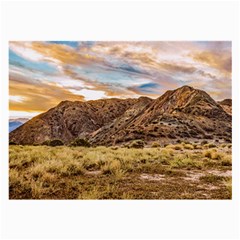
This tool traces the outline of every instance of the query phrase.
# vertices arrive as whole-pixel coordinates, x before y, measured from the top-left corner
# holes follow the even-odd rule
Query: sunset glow
[[[93,42],[79,42],[54,41],[50,42],[9,42],[9,63],[10,117],[23,116],[33,116],[55,106],[63,100],[82,101],[116,97],[121,98],[133,98],[141,96],[148,96],[152,98],[157,98],[167,90],[177,88],[183,85],[189,85],[203,90],[210,94],[216,101],[231,97],[231,42],[198,42],[194,41],[182,42]]]

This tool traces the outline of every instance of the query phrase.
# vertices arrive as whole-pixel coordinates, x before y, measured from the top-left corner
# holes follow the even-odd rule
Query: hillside
[[[160,140],[167,143],[177,139],[224,139],[228,141],[231,136],[231,116],[205,92],[200,90],[185,86],[173,91],[168,91],[158,98],[145,106],[139,114],[137,113],[128,120],[125,116],[121,116],[108,126],[104,126],[103,129],[98,130],[97,134],[93,134],[94,138],[90,138],[94,143],[111,145],[113,142],[118,143],[124,142],[135,139],[142,139],[147,142],[149,141]],[[125,118],[124,128],[118,123],[122,121],[122,118]]]
[[[20,144],[38,144],[49,139],[61,139],[64,143],[68,143],[77,138],[87,138],[93,145],[109,145],[122,144],[135,139],[143,139],[145,142],[158,141],[165,143],[189,139],[195,140],[210,139],[231,142],[231,113],[224,106],[229,105],[229,101],[217,102],[212,99],[206,92],[187,86],[182,87],[165,93],[157,99],[152,99],[145,97],[141,97],[137,99],[110,99],[82,102],[74,102],[66,101],[62,102],[54,108],[34,118],[10,133],[10,141]]]
[[[35,117],[14,131],[10,133],[10,140],[19,144],[39,144],[46,140],[55,139],[60,139],[64,142],[67,143],[78,137],[83,137],[92,132],[111,122],[116,118],[123,114],[127,109],[137,101],[136,99],[128,99],[124,100],[120,99],[107,99],[105,100],[100,100],[83,102],[77,101],[73,102],[69,101],[63,101],[55,107]]]

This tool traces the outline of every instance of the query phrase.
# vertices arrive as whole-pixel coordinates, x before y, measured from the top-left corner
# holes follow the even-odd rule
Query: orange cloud
[[[11,111],[17,111],[40,112],[45,111],[50,108],[56,106],[60,102],[64,100],[77,101],[84,101],[84,96],[76,95],[65,89],[55,84],[48,84],[40,83],[34,84],[34,82],[30,83],[22,81],[22,82],[17,80],[10,77],[9,88],[9,92],[10,96],[16,96],[23,97],[21,101],[9,101],[9,107]]]
[[[162,94],[165,90],[179,87],[184,83],[200,88],[210,93],[218,99],[231,96],[231,70],[232,66],[230,44],[230,42],[146,42],[94,42],[92,45],[87,42],[81,42],[74,48],[65,44],[58,44],[46,42],[10,42],[9,45],[12,51],[23,58],[35,64],[45,62],[52,66],[54,64],[54,72],[49,73],[42,68],[37,71],[31,70],[26,63],[22,64],[13,59],[10,65],[10,95],[14,97],[10,103],[10,109],[17,111],[44,111],[56,105],[63,100],[86,100],[85,96],[77,95],[77,93],[81,94],[85,91],[87,97],[87,92],[101,91],[105,97],[118,97],[122,98],[131,97],[135,97],[141,95],[148,95],[152,97],[157,97]],[[160,85],[157,94],[150,90],[146,91],[138,87],[145,82],[154,82]],[[20,101],[13,101],[17,99]]]
[[[50,44],[42,42],[32,42],[31,46],[32,50],[33,50],[40,54],[44,56],[46,60],[63,64],[78,65],[78,66],[87,64],[91,64],[95,62],[101,62],[104,60],[91,54],[83,51],[78,51],[68,46],[59,44]]]
[[[162,69],[167,70],[173,72],[191,73],[194,73],[197,69],[195,67],[191,66],[185,66],[173,63],[169,63],[163,62],[164,63],[160,63],[159,65]]]
[[[190,55],[192,56],[192,57],[195,61],[203,63],[209,66],[217,69],[224,74],[230,77],[232,69],[232,63],[231,56],[229,53],[210,51],[204,51],[202,52],[196,52]]]

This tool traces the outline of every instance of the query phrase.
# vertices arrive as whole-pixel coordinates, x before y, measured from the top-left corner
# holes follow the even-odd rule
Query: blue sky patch
[[[11,50],[9,50],[9,64],[15,66],[27,69],[29,70],[43,72],[47,74],[51,74],[56,72],[57,70],[56,68],[45,62],[36,62],[30,61],[26,59],[21,57]]]

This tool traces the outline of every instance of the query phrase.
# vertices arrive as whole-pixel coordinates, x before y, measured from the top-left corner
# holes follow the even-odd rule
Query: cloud
[[[190,74],[195,72],[197,69],[195,67],[191,66],[185,66],[173,63],[168,63],[164,62],[158,65],[161,67],[161,68],[170,72],[175,72],[186,73]]]
[[[231,42],[184,41],[120,42],[92,42],[56,41],[38,42],[9,42],[9,60],[10,92],[11,96],[10,105],[10,110],[35,112],[40,111],[45,111],[56,105],[63,100],[88,100],[92,99],[116,97],[122,98],[137,97],[143,95],[157,98],[167,90],[176,88],[186,84],[203,89],[212,95],[215,99],[231,97]]]
[[[71,92],[78,95],[84,96],[84,98],[86,101],[91,100],[95,100],[100,99],[108,97],[106,96],[104,91],[94,90],[83,89],[81,90],[80,90],[73,89],[69,91]]]
[[[9,104],[10,110],[15,111],[19,111],[38,112],[45,111],[52,107],[56,106],[60,102],[64,100],[69,100],[76,101],[74,100],[85,101],[84,96],[75,94],[70,91],[58,86],[59,85],[49,83],[49,84],[38,82],[35,84],[33,83],[29,84],[26,80],[25,84],[23,78],[21,81],[14,79],[10,77],[9,88],[10,100]],[[17,98],[20,101],[16,101]]]
[[[198,70],[197,73],[199,73],[201,76],[209,78],[213,80],[216,80],[217,82],[217,77],[214,75],[210,73],[206,72],[202,70]]]
[[[25,98],[22,96],[9,96],[9,101],[12,102],[20,102],[20,103],[24,101]]]
[[[11,50],[9,50],[9,62],[10,66],[21,67],[19,68],[27,69],[32,72],[39,72],[49,74],[53,74],[58,70],[53,66],[51,65],[46,62],[40,61],[38,62],[29,60],[26,58],[22,57]]]
[[[102,60],[100,59],[99,59],[91,54],[87,53],[82,53],[76,50],[69,46],[61,44],[52,44],[40,42],[32,42],[32,44],[31,48],[38,53],[44,56],[45,59],[52,62],[56,63],[77,65],[81,65],[90,64],[93,62],[98,62]]]
[[[195,61],[203,63],[213,68],[215,68],[217,69],[224,74],[229,76],[231,75],[232,67],[231,53],[227,52],[208,51],[204,51],[202,52],[196,52],[190,55],[192,56],[192,57]]]
[[[44,56],[41,54],[32,49],[32,43],[30,42],[15,41],[11,41],[10,43],[9,41],[9,49],[10,49],[17,54],[22,57],[28,60],[35,62],[43,61],[44,60]]]

